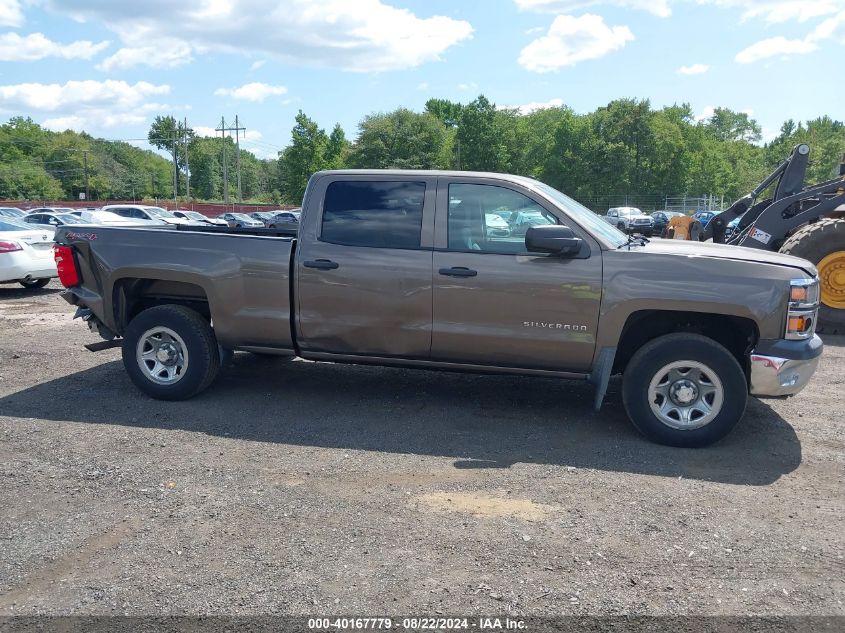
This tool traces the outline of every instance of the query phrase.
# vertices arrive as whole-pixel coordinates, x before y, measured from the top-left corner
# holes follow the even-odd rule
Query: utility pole
[[[245,133],[245,128],[239,128],[238,115],[236,115],[235,120],[236,148],[236,159],[237,181],[237,190],[238,202],[242,204],[242,197],[241,174],[240,161],[239,138],[239,133],[242,129]]]
[[[183,135],[185,156],[186,178],[186,197],[190,202],[190,171],[189,166],[188,147],[188,130],[187,119],[185,116],[184,123]]]
[[[177,156],[176,133],[175,128],[172,135],[173,161],[173,167],[174,205],[178,207],[178,175]]]
[[[223,144],[222,154],[223,158],[224,201],[224,204],[229,205],[228,175],[228,170],[226,158],[226,142],[225,144],[226,131],[225,118],[221,116],[221,127],[216,129],[216,131],[220,131],[222,136]]]
[[[239,139],[239,132],[247,129],[244,127],[240,127],[238,117],[236,114],[234,127],[226,127],[225,118],[221,116],[221,127],[215,130],[220,131],[223,137],[223,161],[224,183],[224,200],[225,204],[229,205],[228,172],[228,166],[226,160],[226,145],[225,141],[227,132],[235,132],[236,136],[236,160],[237,182],[237,197],[239,202],[242,202]]]
[[[89,183],[88,165],[88,161],[87,157],[90,150],[82,150],[84,163],[85,194],[86,201],[90,200]]]

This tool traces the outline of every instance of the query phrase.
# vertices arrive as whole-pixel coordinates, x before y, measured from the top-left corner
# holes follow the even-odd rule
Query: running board
[[[116,347],[120,347],[124,341],[121,339],[114,339],[109,341],[103,341],[84,345],[85,348],[91,352],[97,352]]]

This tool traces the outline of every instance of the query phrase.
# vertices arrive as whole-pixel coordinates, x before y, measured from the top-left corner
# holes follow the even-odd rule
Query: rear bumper
[[[4,253],[3,258],[0,262],[0,282],[6,282],[33,279],[57,277],[56,263],[52,258],[34,256],[26,251],[16,251],[11,253]]]
[[[760,341],[750,356],[751,375],[750,380],[750,393],[755,396],[768,397],[779,397],[795,395],[803,389],[814,374],[823,350],[823,344],[819,336],[815,335],[810,339],[803,341],[789,341],[785,340],[767,341]]]

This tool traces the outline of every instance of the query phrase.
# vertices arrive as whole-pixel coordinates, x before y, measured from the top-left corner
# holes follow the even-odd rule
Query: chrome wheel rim
[[[652,411],[661,422],[671,428],[679,430],[691,430],[700,428],[710,423],[720,413],[724,400],[724,388],[719,378],[713,370],[703,363],[683,360],[667,364],[656,373],[650,383],[648,391],[649,403]]]
[[[141,335],[136,348],[136,356],[138,364],[145,376],[154,383],[162,385],[173,385],[183,378],[188,367],[189,359],[187,348],[182,338],[175,332],[168,328],[159,326],[148,330]]]

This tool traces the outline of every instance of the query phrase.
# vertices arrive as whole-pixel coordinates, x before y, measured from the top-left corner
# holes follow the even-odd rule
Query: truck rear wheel
[[[827,218],[803,227],[789,238],[780,249],[781,253],[797,256],[808,260],[817,266],[819,272],[821,301],[819,313],[817,331],[835,334],[845,334],[845,218]]]
[[[704,336],[688,333],[676,333],[662,336],[647,343],[634,354],[623,375],[623,402],[627,413],[634,426],[649,439],[658,443],[681,447],[702,447],[722,439],[734,428],[743,415],[747,399],[747,382],[744,372],[732,354],[720,344]]]
[[[154,398],[164,400],[181,400],[190,398],[205,389],[214,379],[219,371],[221,357],[215,335],[208,322],[194,310],[179,305],[164,305],[150,308],[137,315],[125,330],[122,352],[124,366],[131,380],[141,391]]]

